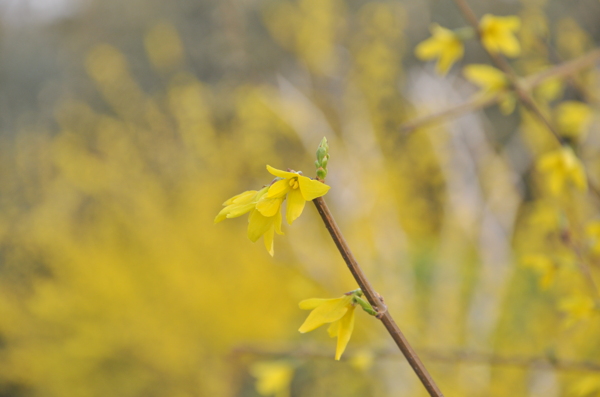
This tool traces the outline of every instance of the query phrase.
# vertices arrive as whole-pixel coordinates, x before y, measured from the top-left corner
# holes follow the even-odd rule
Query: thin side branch
[[[348,267],[365,296],[371,305],[383,314],[380,319],[413,369],[428,392],[433,397],[443,397],[442,393],[439,389],[431,376],[396,324],[389,312],[385,310],[385,306],[365,275],[351,251],[331,213],[323,198],[320,197],[313,200],[314,203],[324,223]]]
[[[400,126],[400,132],[409,133],[422,126],[434,123],[439,121],[456,117],[469,112],[490,106],[498,102],[500,98],[500,94],[496,94],[486,97],[477,96],[464,103],[427,115],[419,117],[405,123]],[[570,76],[591,65],[600,60],[600,49],[595,49],[584,55],[578,58],[544,70],[521,79],[521,87],[526,90],[529,91],[551,78],[562,78]]]

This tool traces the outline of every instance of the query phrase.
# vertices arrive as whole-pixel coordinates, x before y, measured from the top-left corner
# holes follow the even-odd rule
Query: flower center
[[[290,178],[289,184],[292,190],[293,189],[297,189],[299,185],[298,180],[297,178],[292,178],[291,180]]]

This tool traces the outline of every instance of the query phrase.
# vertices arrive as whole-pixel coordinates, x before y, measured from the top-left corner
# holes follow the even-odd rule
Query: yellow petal
[[[349,341],[354,328],[355,306],[350,306],[347,312],[341,319],[339,322],[338,331],[338,336],[336,350],[336,355],[335,359],[338,361],[345,350],[347,345]]]
[[[274,254],[274,228],[272,225],[266,232],[264,235],[264,243],[267,250],[272,257]]]
[[[519,41],[512,34],[508,34],[504,36],[499,40],[497,45],[499,50],[509,57],[515,57],[519,55],[521,51],[521,47]]]
[[[339,333],[340,320],[334,322],[332,322],[328,328],[327,333],[328,331],[328,335],[332,338],[337,337]]]
[[[322,196],[326,194],[331,187],[319,181],[310,179],[310,178],[303,176],[299,176],[299,188],[305,201],[309,201]]]
[[[265,166],[267,167],[268,172],[275,176],[280,177],[285,179],[289,179],[298,175],[298,174],[286,171],[275,169],[277,168],[272,167],[269,165]]]
[[[464,46],[460,40],[456,40],[456,42],[450,42],[445,49],[440,55],[438,62],[436,66],[436,72],[441,75],[445,75],[454,63],[464,55]]]
[[[284,234],[281,229],[282,220],[282,216],[281,211],[278,211],[275,216],[273,221],[274,225],[274,229],[277,234],[282,235]]]
[[[306,202],[301,193],[299,189],[293,189],[288,193],[287,200],[286,217],[289,224],[293,224],[291,223],[300,216],[303,211]]]
[[[214,221],[215,224],[220,222],[226,219],[229,212],[227,208],[223,208],[218,214],[215,218]]]
[[[312,299],[307,299],[300,302],[299,304],[299,308],[303,310],[313,310],[324,302],[332,300],[333,299],[314,298],[310,298]]]
[[[226,216],[228,218],[233,218],[238,217],[250,211],[255,207],[255,203],[250,203],[241,205],[234,204],[228,207],[226,207],[226,209],[230,207],[229,212]]]
[[[282,179],[272,184],[269,188],[267,195],[268,198],[272,198],[283,197],[290,190],[289,179]]]
[[[503,72],[491,66],[483,64],[472,64],[466,66],[463,71],[464,74],[467,79],[485,89],[491,92],[498,91],[506,86],[506,78]]]
[[[266,217],[261,214],[258,210],[253,210],[249,217],[249,222],[247,234],[249,239],[254,242],[255,242],[263,235],[267,232],[272,225],[274,217]]]
[[[258,192],[256,191],[252,190],[250,191],[246,191],[235,196],[234,196],[223,203],[223,206],[227,206],[233,204],[237,202],[239,203],[253,198],[252,197]]]
[[[426,61],[432,59],[437,58],[440,53],[443,52],[443,45],[440,41],[433,37],[430,37],[417,45],[415,49],[415,55],[418,59]]]
[[[344,296],[339,298],[328,300],[324,302],[313,310],[306,319],[299,329],[299,332],[304,333],[309,332],[317,328],[326,323],[330,323],[343,317],[348,310],[348,297]]]
[[[279,211],[282,202],[282,198],[263,198],[256,204],[256,208],[264,217],[271,217],[275,215]]]

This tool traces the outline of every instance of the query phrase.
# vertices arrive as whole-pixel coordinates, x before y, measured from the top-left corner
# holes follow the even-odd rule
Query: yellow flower
[[[309,332],[327,323],[330,323],[328,330],[330,337],[337,337],[337,342],[335,359],[339,360],[345,349],[350,339],[354,326],[355,308],[354,299],[354,295],[350,294],[334,299],[320,299],[316,298],[305,300],[299,303],[299,307],[304,310],[312,310],[309,315],[299,329],[299,332],[304,333]]]
[[[519,17],[515,16],[500,17],[488,14],[486,14],[481,19],[479,28],[482,42],[488,51],[495,53],[503,53],[507,56],[511,57],[515,57],[519,55],[521,50],[520,45],[514,33],[519,30],[521,23]]]
[[[441,75],[445,75],[454,63],[463,57],[464,51],[464,46],[462,41],[457,34],[450,30],[433,23],[430,29],[432,36],[417,45],[415,52],[416,57],[422,60],[430,60],[438,58],[436,66],[436,72]]]
[[[472,64],[466,66],[463,70],[465,77],[470,81],[482,88],[482,93],[488,95],[503,93],[505,94],[500,103],[500,109],[503,114],[510,114],[514,110],[515,104],[515,99],[514,94],[507,92],[508,80],[503,72],[491,66],[484,64]]]
[[[261,214],[268,217],[275,215],[275,212],[280,211],[281,202],[287,194],[287,201],[286,218],[289,224],[290,224],[301,215],[306,202],[322,196],[326,194],[330,187],[319,181],[313,180],[298,173],[279,170],[267,165],[267,170],[272,174],[282,179],[278,180],[270,186],[264,199],[260,200],[256,207]]]
[[[555,110],[556,114],[556,119],[559,130],[563,136],[574,138],[580,137],[584,135],[591,122],[592,116],[592,111],[588,105],[584,103],[576,101],[565,101],[558,105]]]
[[[256,389],[259,394],[263,396],[289,397],[290,393],[290,386],[294,372],[294,367],[287,362],[283,361],[270,361],[268,362],[260,362],[253,364],[250,368],[251,374],[257,379],[256,384]]]
[[[587,191],[587,181],[584,167],[580,161],[569,147],[563,147],[543,155],[538,162],[538,170],[546,175],[546,180],[551,193],[558,195],[568,191],[569,186],[571,185],[582,191]]]
[[[222,204],[225,206],[219,213],[213,222],[218,223],[225,219],[238,217],[246,213],[250,213],[247,235],[251,241],[255,242],[263,235],[265,246],[270,255],[274,256],[274,233],[282,235],[281,226],[282,218],[281,211],[281,204],[283,197],[274,200],[277,209],[269,216],[265,216],[256,209],[258,203],[262,202],[270,187],[265,187],[258,191],[247,191],[233,197]]]

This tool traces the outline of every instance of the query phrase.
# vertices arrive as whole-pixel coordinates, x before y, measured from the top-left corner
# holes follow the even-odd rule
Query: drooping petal
[[[226,207],[221,210],[215,218],[214,221],[215,224],[227,219],[227,215],[229,212],[228,208]]]
[[[280,209],[276,214],[273,221],[274,225],[274,229],[275,231],[278,235],[282,235],[284,234],[282,231],[281,227],[282,221],[282,216],[281,211]],[[281,205],[280,208],[281,209]]]
[[[464,53],[464,46],[460,40],[458,40],[448,43],[448,46],[444,52],[440,53],[440,57],[436,66],[436,72],[441,75],[445,75],[454,63],[459,59],[463,57]]]
[[[264,235],[264,243],[267,250],[272,257],[274,254],[274,226],[272,225],[266,232]]]
[[[299,329],[299,332],[304,333],[309,332],[317,328],[326,323],[329,323],[338,320],[343,317],[348,310],[348,297],[344,296],[344,297],[328,300],[324,302],[313,310],[306,319]]]
[[[298,180],[299,182],[299,188],[305,201],[309,201],[322,196],[326,194],[331,187],[319,181],[310,179],[310,178],[303,176],[299,176]]]
[[[293,224],[291,223],[300,216],[303,211],[306,202],[301,193],[299,189],[292,189],[288,194],[287,198],[287,202],[286,217],[289,224]]]
[[[229,213],[225,216],[228,218],[233,218],[238,217],[245,214],[250,211],[255,207],[255,203],[249,203],[247,204],[239,205],[235,204],[231,206]]]
[[[268,172],[275,176],[280,177],[285,179],[289,179],[294,177],[298,175],[298,174],[291,172],[275,169],[277,168],[272,167],[269,165],[265,166],[267,167]]]
[[[339,329],[340,323],[341,320],[338,320],[331,323],[327,330],[328,334],[331,338],[337,337],[339,333]]]
[[[314,298],[310,298],[312,299],[307,299],[300,302],[299,303],[299,308],[303,310],[312,310],[319,306],[325,302],[333,299]]]
[[[346,314],[340,319],[338,329],[338,336],[336,350],[336,354],[335,359],[338,361],[345,350],[347,345],[349,341],[354,328],[355,306],[350,306]]]
[[[506,78],[503,72],[491,66],[483,64],[471,64],[466,66],[463,70],[465,77],[472,82],[481,87],[486,91],[491,92],[497,92],[506,86]]]
[[[237,195],[232,197],[223,203],[223,206],[227,206],[236,203],[240,203],[245,201],[246,200],[251,200],[253,196],[258,192],[254,190],[249,190],[251,191],[246,191]]]
[[[502,40],[498,40],[498,46],[499,50],[509,57],[517,57],[521,51],[521,47],[519,42],[516,37],[511,34],[506,34],[508,35],[503,36]]]
[[[443,44],[438,40],[434,37],[430,37],[417,45],[415,49],[415,55],[418,59],[426,61],[431,60],[439,56],[439,54],[443,52]]]
[[[263,235],[267,232],[272,225],[274,217],[266,217],[261,214],[258,210],[255,210],[250,213],[249,219],[248,232],[247,230],[248,237],[251,241],[255,242]]]
[[[272,184],[269,188],[267,195],[268,198],[276,198],[285,196],[290,189],[289,180],[290,179],[282,179]]]
[[[266,199],[264,196],[256,205],[256,209],[265,217],[271,217],[275,215],[279,211],[282,202],[282,198],[268,198],[268,194]]]

